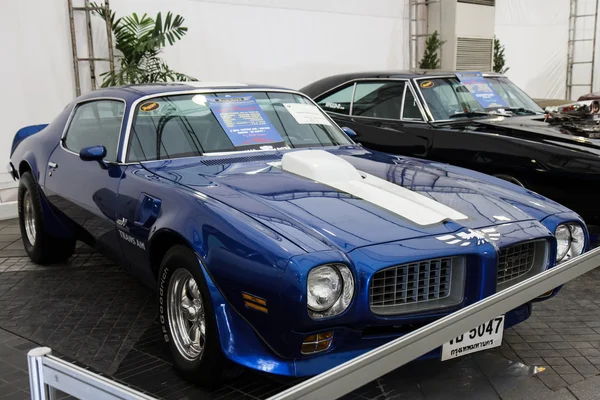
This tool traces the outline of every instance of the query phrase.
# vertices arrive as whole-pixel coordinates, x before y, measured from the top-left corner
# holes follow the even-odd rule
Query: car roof
[[[451,71],[429,70],[386,70],[382,71],[367,71],[346,73],[329,76],[316,81],[300,89],[300,91],[312,97],[318,96],[331,89],[348,81],[359,79],[385,79],[389,78],[404,79],[408,79],[428,77],[434,77],[454,75],[459,72],[474,72],[472,71]],[[503,76],[503,75],[491,72],[481,72],[489,76]]]
[[[291,90],[289,88],[267,85],[255,85],[233,82],[211,82],[195,81],[193,82],[181,82],[151,83],[110,87],[95,90],[87,93],[76,99],[77,102],[101,98],[117,98],[132,101],[142,97],[157,95],[164,93],[168,93],[198,90],[206,91],[215,90],[246,90],[250,89],[265,90]]]

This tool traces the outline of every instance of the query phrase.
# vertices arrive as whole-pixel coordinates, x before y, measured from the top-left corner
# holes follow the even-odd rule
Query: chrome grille
[[[548,259],[550,246],[547,240],[542,239],[523,242],[500,248],[498,258],[497,281],[497,291],[502,290],[529,278],[545,270],[548,266]]]
[[[500,250],[497,274],[497,282],[500,284],[520,277],[528,273],[533,266],[535,258],[536,248],[535,242],[530,241],[503,248]]]
[[[464,289],[464,259],[459,257],[447,257],[421,261],[399,265],[376,272],[371,281],[369,295],[370,307],[373,312],[379,314],[393,314],[405,312],[413,312],[426,309],[443,307],[460,303]]]

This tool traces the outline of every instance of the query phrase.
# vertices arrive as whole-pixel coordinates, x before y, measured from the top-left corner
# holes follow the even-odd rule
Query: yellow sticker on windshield
[[[423,88],[430,88],[434,86],[434,82],[429,80],[428,80],[420,83],[420,87]]]
[[[159,108],[159,104],[155,102],[148,102],[150,103],[145,103],[140,106],[140,110],[146,112],[155,110]]]

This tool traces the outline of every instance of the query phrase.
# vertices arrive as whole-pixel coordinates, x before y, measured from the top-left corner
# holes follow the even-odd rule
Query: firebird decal
[[[487,229],[478,230],[468,229],[464,232],[460,232],[456,234],[452,234],[436,237],[437,239],[446,243],[446,244],[453,245],[468,246],[473,244],[477,246],[499,240],[501,235],[497,232],[495,228],[485,228]]]

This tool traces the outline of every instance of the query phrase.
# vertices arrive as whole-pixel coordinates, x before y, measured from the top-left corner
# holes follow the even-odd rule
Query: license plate
[[[489,349],[500,346],[502,342],[504,327],[504,316],[499,316],[474,328],[469,331],[446,343],[442,347],[442,355],[441,360],[443,361],[455,358],[476,352]]]

